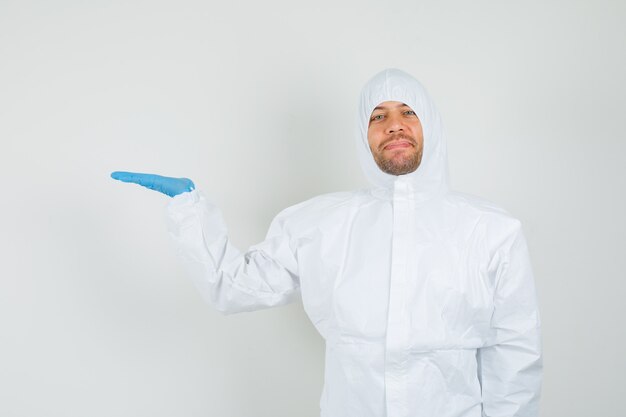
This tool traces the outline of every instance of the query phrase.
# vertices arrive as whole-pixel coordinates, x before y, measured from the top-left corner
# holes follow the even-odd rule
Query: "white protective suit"
[[[320,403],[322,417],[537,417],[542,373],[539,313],[528,249],[519,221],[490,201],[448,190],[446,146],[441,119],[429,95],[417,80],[397,69],[389,69],[376,74],[362,89],[357,118],[357,144],[360,161],[372,187],[355,191],[324,194],[284,209],[273,219],[265,240],[242,253],[230,243],[220,210],[196,190],[176,196],[168,204],[169,231],[199,291],[210,304],[225,314],[285,305],[301,297],[305,311],[326,342],[325,380]],[[421,166],[409,175],[393,176],[382,172],[374,162],[367,140],[368,119],[374,107],[385,100],[407,103],[420,118],[424,135],[424,148]]]

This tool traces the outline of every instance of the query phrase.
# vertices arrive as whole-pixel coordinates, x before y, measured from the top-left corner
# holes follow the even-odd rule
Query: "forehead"
[[[379,110],[388,110],[396,108],[402,108],[406,107],[409,108],[411,107],[402,102],[396,101],[384,101],[380,103],[371,111],[373,112]]]

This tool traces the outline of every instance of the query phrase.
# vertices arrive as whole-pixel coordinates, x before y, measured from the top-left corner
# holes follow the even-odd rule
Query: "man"
[[[451,191],[448,187],[446,147],[440,116],[420,82],[398,69],[388,69],[375,75],[361,91],[357,122],[357,144],[361,165],[372,186],[361,190],[321,195],[283,210],[272,221],[266,239],[243,254],[230,244],[220,211],[186,180],[130,173],[113,173],[116,178],[156,188],[174,197],[168,205],[170,232],[195,283],[208,302],[224,313],[248,311],[286,304],[301,297],[305,311],[326,342],[325,383],[320,403],[323,417],[537,417],[541,379],[540,320],[528,251],[519,221],[499,207],[483,199]]]

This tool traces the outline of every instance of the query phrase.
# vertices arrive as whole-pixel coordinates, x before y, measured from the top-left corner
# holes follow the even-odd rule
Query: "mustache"
[[[411,143],[413,146],[417,146],[417,142],[412,138],[403,133],[399,133],[394,135],[380,145],[379,149],[383,149],[390,143],[399,140],[404,140]]]

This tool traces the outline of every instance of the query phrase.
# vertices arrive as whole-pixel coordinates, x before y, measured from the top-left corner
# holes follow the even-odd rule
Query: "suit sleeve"
[[[299,298],[300,290],[296,261],[289,237],[284,228],[285,210],[273,219],[265,240],[258,244],[251,246],[244,254],[229,242],[226,225],[219,208],[205,198],[198,189],[174,197],[168,204],[167,209],[168,230],[176,248],[177,253],[189,275],[205,301],[224,314],[251,311],[287,304]]]
[[[542,377],[541,328],[537,297],[527,244],[519,221],[492,259],[495,276],[494,308],[491,323],[492,340],[485,346],[478,350],[479,378],[482,387],[483,409],[483,417],[538,417]]]

